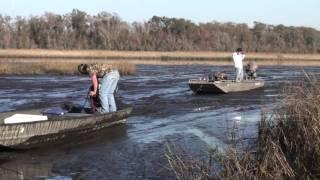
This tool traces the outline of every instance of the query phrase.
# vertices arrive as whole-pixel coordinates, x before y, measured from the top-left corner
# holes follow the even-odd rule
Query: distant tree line
[[[304,27],[289,27],[282,25],[270,25],[259,22],[255,22],[252,28],[245,24],[228,23],[210,22],[197,24],[186,19],[181,19],[155,16],[146,22],[139,22],[129,23],[122,20],[118,15],[102,12],[96,15],[90,15],[82,11],[74,9],[71,13],[63,15],[47,13],[41,16],[22,17],[18,16],[13,18],[9,16],[0,15],[0,48],[31,48],[54,49],[92,49],[146,51],[232,51],[241,46],[245,51],[256,52],[279,52],[302,53],[320,53],[320,31],[312,28]]]

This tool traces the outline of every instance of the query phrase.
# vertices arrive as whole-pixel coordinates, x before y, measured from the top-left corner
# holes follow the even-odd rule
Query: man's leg
[[[100,99],[101,103],[101,113],[108,113],[109,111],[108,93],[109,90],[108,90],[110,86],[109,84],[108,75],[105,75],[101,82],[101,86],[99,92]]]
[[[236,80],[237,82],[240,81],[240,69],[238,68],[236,68]]]
[[[110,80],[109,78],[110,84],[109,82],[110,87],[108,89],[108,98],[109,108],[110,112],[114,112],[118,110],[117,109],[114,97],[114,93],[117,86],[118,81],[120,77],[118,71],[112,71],[109,76]]]
[[[239,80],[242,81],[243,79],[243,68],[239,68]]]

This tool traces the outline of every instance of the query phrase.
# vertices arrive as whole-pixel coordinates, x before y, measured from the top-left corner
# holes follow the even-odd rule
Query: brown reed
[[[48,74],[71,75],[78,74],[77,65],[83,63],[106,63],[111,64],[118,69],[121,75],[131,75],[135,74],[136,70],[134,64],[126,61],[110,61],[102,60],[104,61],[82,60],[54,60],[48,59],[50,60],[40,60],[36,61],[26,60],[0,60],[0,74],[4,75],[18,75],[29,74],[31,75]]]
[[[262,179],[320,179],[320,86],[317,80],[306,74],[307,80],[300,83],[292,84],[284,89],[285,99],[270,112],[264,112],[258,127],[258,136],[256,142],[256,146],[252,149],[234,149],[235,145],[230,146],[222,153],[216,152],[210,155],[208,159],[213,162],[210,167],[202,168],[202,172],[194,168],[203,165],[203,162],[187,159],[179,152],[171,153],[165,152],[172,170],[179,179],[191,179],[198,177],[197,179],[251,179],[255,180]],[[166,148],[173,152],[172,146]],[[218,170],[214,165],[219,166]],[[201,174],[209,174],[204,176]],[[197,164],[192,163],[197,161]],[[181,168],[182,164],[185,167]]]
[[[231,60],[232,52],[222,52],[200,51],[173,51],[169,52],[155,51],[120,51],[98,50],[58,50],[36,49],[0,49],[0,58],[48,58],[85,59],[122,59],[145,60],[159,60],[163,61],[174,60],[195,60],[206,61],[227,60]],[[276,61],[276,62],[281,64],[287,61],[298,62],[302,60],[305,61],[320,61],[320,54],[303,54],[267,53],[263,53],[247,52],[246,55],[246,59],[251,60],[263,61],[270,60]]]

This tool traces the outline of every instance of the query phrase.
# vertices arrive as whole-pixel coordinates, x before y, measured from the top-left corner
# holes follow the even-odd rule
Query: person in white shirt
[[[242,50],[243,49],[239,48],[236,50],[237,51],[233,53],[233,57],[234,65],[236,69],[236,82],[239,82],[243,80],[243,65],[242,61],[244,60],[245,56],[245,55]]]

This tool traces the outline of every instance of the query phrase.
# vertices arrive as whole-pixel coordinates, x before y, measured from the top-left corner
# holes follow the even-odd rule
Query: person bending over
[[[99,89],[99,94],[101,105],[101,109],[98,110],[99,113],[105,113],[117,111],[117,109],[114,97],[114,92],[117,86],[118,81],[120,77],[118,70],[113,68],[111,65],[105,64],[80,64],[78,67],[79,72],[83,74],[87,74],[89,75],[92,82],[93,87],[89,94],[92,98],[93,97],[97,96],[97,93]],[[100,87],[99,84],[99,78],[100,80]]]
[[[255,80],[257,76],[258,65],[254,62],[250,62],[245,66],[246,78],[247,79]]]

